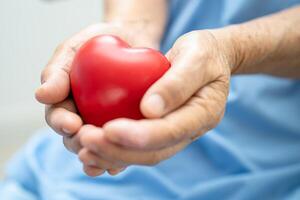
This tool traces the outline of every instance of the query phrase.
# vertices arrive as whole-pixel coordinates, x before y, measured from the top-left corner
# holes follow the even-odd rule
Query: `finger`
[[[90,27],[80,32],[69,39],[62,44],[58,46],[49,62],[45,68],[42,72],[41,79],[42,84],[36,91],[35,96],[36,94],[36,99],[42,103],[48,104],[52,104],[57,103],[65,99],[69,95],[70,85],[69,74],[71,67],[72,62],[76,52],[84,42],[97,33],[97,29]]]
[[[70,86],[69,74],[73,60],[75,54],[80,47],[89,39],[100,34],[111,33],[115,32],[114,28],[104,24],[97,24],[91,26],[76,34],[72,37],[57,47],[56,51],[43,71],[41,76],[41,80],[42,84],[36,91],[35,95],[37,100],[42,103],[47,104],[52,104],[60,102],[66,98],[69,94]]]
[[[105,134],[105,138],[112,142],[129,148],[143,150],[152,150],[165,148],[186,139],[191,139],[196,136],[199,136],[211,129],[220,121],[223,115],[226,99],[228,92],[228,83],[221,81],[216,81],[205,87],[200,90],[183,106],[162,118],[158,119],[130,120],[132,119],[118,119],[111,121],[104,125],[103,129]]]
[[[210,65],[210,60],[206,59],[206,55],[198,55],[199,49],[179,49],[182,47],[176,47],[176,43],[174,48],[173,47],[167,55],[166,55],[171,64],[171,68],[155,83],[149,89],[144,96],[141,102],[141,110],[144,115],[149,118],[157,118],[162,116],[177,108],[183,104],[202,86],[208,83],[212,79],[208,75],[204,70]],[[199,60],[201,59],[201,65],[199,61]]]
[[[95,140],[95,135],[97,135],[96,139],[97,138],[101,138],[105,139],[101,136],[103,136],[103,131],[102,129],[92,125],[83,125],[79,131],[81,135],[80,139],[80,143],[82,147],[86,147],[83,145],[85,141],[89,141],[89,143],[92,143],[97,144],[97,141],[93,141]],[[117,162],[114,160],[110,160],[109,157],[104,156],[106,155],[101,155],[101,152],[96,153],[93,151],[90,150],[92,149],[86,148],[90,151],[94,153],[98,156],[112,163],[113,163],[113,165],[118,167],[122,167],[126,166],[126,164],[121,162]]]
[[[78,156],[80,160],[84,165],[100,168],[105,170],[110,169],[118,171],[119,169],[124,167],[124,165],[120,166],[121,165],[116,165],[116,163],[111,162],[104,159],[100,156],[93,153],[87,149],[85,148],[84,148],[79,151]]]
[[[84,165],[83,168],[84,172],[89,176],[94,177],[102,175],[105,171],[105,170],[94,167]]]
[[[122,172],[127,168],[125,167],[117,169],[110,169],[106,171],[111,175],[114,176]]]
[[[69,151],[74,153],[76,154],[82,149],[81,140],[82,135],[86,133],[85,129],[89,130],[89,127],[92,125],[86,125],[81,128],[80,129],[77,133],[69,137],[63,137],[63,142],[65,146]]]
[[[63,137],[63,143],[66,148],[66,149],[75,154],[77,154],[80,150],[82,147],[78,139],[79,138],[75,136],[73,137],[65,137],[67,136]]]
[[[94,153],[106,159],[125,165],[137,164],[142,165],[154,165],[158,163],[162,160],[169,158],[170,156],[174,154],[188,144],[190,141],[186,140],[179,143],[171,147],[163,149],[156,151],[138,151],[130,149],[125,148],[121,146],[116,145],[106,140],[103,135],[103,131],[95,126],[93,131],[89,131],[82,135],[81,139],[81,143],[84,147],[88,149]]]
[[[35,95],[36,99],[40,102],[46,104],[52,104],[57,103],[65,99],[69,94],[70,87],[69,74],[72,61],[75,54],[75,49],[68,44],[69,43],[64,43],[57,48],[53,56],[45,68],[42,72],[41,79],[42,85],[36,90]]]
[[[75,105],[73,101],[69,99],[67,99],[61,103],[49,106],[46,106],[46,110],[45,115],[46,121],[51,128],[56,132],[64,136],[71,136],[79,130],[83,123],[82,119],[76,114],[76,109]]]

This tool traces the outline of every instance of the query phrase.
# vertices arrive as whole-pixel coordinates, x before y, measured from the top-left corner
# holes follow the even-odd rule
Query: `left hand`
[[[177,40],[174,45],[166,55],[172,66],[168,72],[152,86],[151,86],[142,99],[140,107],[142,112],[146,118],[141,120],[123,119],[116,119],[107,123],[101,128],[90,125],[84,125],[79,131],[80,138],[79,139],[83,147],[79,152],[79,158],[83,162],[85,172],[91,176],[96,176],[102,174],[103,170],[110,169],[111,174],[117,174],[123,169],[132,164],[144,165],[154,165],[172,156],[209,130],[215,127],[223,117],[225,108],[226,100],[228,95],[231,70],[236,57],[230,42],[222,39],[213,31],[195,31],[184,35]]]
[[[65,147],[75,154],[82,148],[79,142],[80,135],[78,133],[83,124],[81,117],[79,116],[75,105],[73,99],[70,94],[70,83],[69,74],[71,65],[75,55],[79,48],[88,40],[98,35],[105,34],[110,34],[118,36],[134,47],[144,46],[154,48],[158,48],[160,42],[158,37],[151,36],[153,33],[144,28],[143,22],[137,23],[139,22],[118,23],[114,23],[99,23],[89,26],[60,44],[57,48],[49,62],[42,72],[41,80],[42,84],[37,90],[35,94],[38,101],[46,105],[45,117],[48,124],[55,132],[63,136],[63,140]],[[142,29],[144,34],[139,34]],[[112,170],[113,173],[116,170]]]

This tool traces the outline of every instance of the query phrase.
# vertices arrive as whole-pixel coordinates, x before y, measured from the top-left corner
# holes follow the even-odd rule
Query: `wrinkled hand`
[[[87,174],[91,176],[96,176],[102,174],[104,169],[123,169],[128,166],[133,164],[144,165],[154,165],[168,158],[184,148],[194,140],[216,126],[222,119],[229,90],[229,85],[231,70],[234,60],[233,51],[229,42],[224,41],[217,36],[213,31],[196,31],[184,35],[178,39],[166,56],[171,63],[171,67],[169,71],[151,87],[143,97],[140,107],[142,112],[147,118],[142,120],[120,119],[113,120],[107,123],[101,128],[89,125],[85,125],[79,130],[80,140],[83,147],[79,152],[79,158],[84,164],[84,169]],[[120,172],[117,170],[114,173]]]
[[[36,99],[40,102],[46,105],[45,117],[48,124],[54,131],[62,135],[65,146],[72,152],[77,153],[81,148],[79,140],[82,131],[80,131],[83,124],[81,117],[77,113],[76,108],[72,99],[70,96],[70,85],[69,74],[71,65],[76,52],[80,47],[83,44],[89,39],[100,34],[111,34],[119,36],[133,46],[143,46],[155,48],[158,48],[159,42],[153,41],[149,39],[145,35],[137,34],[142,30],[136,30],[135,27],[124,27],[123,25],[101,23],[90,26],[72,37],[60,45],[59,45],[54,54],[45,68],[42,73],[41,80],[42,85],[36,90]],[[114,169],[110,171],[112,174],[121,169]],[[138,29],[141,27],[136,27]]]

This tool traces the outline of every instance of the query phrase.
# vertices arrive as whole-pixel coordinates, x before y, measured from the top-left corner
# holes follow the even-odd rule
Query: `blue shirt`
[[[255,199],[286,199],[293,200],[300,199],[300,81],[278,78],[262,75],[234,76],[231,81],[231,88],[224,119],[217,128],[209,132],[176,155],[154,167],[132,166],[116,177],[106,175],[95,178],[91,178],[84,175],[77,157],[65,150],[60,137],[48,129],[42,130],[13,158],[7,168],[6,178],[0,186],[0,198],[7,200],[31,200],[35,199],[56,200],[103,199],[107,200],[126,199],[234,199],[250,200]],[[300,3],[300,0],[234,0],[172,0],[170,4],[170,14],[166,32],[162,44],[162,51],[166,52],[180,35],[193,30],[222,27],[230,24],[239,23],[282,10]]]

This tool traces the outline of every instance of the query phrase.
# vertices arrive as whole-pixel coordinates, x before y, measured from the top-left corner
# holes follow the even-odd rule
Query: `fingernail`
[[[150,108],[152,113],[156,115],[162,115],[164,112],[165,107],[165,103],[161,96],[157,94],[153,94],[147,98],[146,101],[146,106],[147,104],[148,108]]]
[[[62,128],[62,131],[67,134],[71,134],[71,131],[66,128]]]
[[[43,85],[39,86],[35,91],[35,94],[41,93],[39,92],[43,89]]]
[[[45,84],[43,84],[39,86],[35,91],[35,98],[39,101],[41,101],[43,98],[45,91]]]

